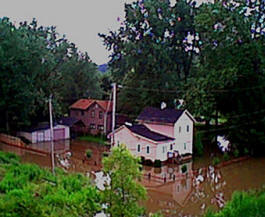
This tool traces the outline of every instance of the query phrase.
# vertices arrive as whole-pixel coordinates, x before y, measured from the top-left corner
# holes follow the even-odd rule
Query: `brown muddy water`
[[[163,165],[160,169],[148,166],[143,166],[143,175],[142,184],[147,188],[148,194],[148,200],[143,204],[149,212],[162,211],[165,217],[187,216],[191,217],[200,216],[210,207],[217,210],[223,207],[227,200],[231,199],[232,193],[237,190],[241,191],[261,188],[265,183],[265,158],[251,158],[216,169],[210,165],[211,159],[208,155],[201,158],[178,165],[174,164]],[[82,141],[74,140],[75,141],[55,142],[55,154],[56,166],[72,172],[80,172],[86,174],[92,172],[100,171],[102,167],[101,162],[104,151],[108,151],[106,147],[96,144]],[[21,156],[22,162],[26,162],[35,163],[43,167],[51,167],[51,159],[50,154],[44,154],[33,152],[10,146],[0,143],[0,150],[16,153],[17,155]],[[30,146],[31,147],[49,153],[50,149],[50,143],[44,143]],[[88,161],[84,155],[87,149],[92,150],[92,156]]]

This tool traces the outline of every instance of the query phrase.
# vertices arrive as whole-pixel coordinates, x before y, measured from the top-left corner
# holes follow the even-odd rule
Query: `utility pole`
[[[52,172],[54,175],[54,164],[55,166],[54,159],[54,145],[53,124],[52,109],[52,93],[49,98],[49,107],[50,123],[50,131],[51,147],[51,154]]]
[[[116,105],[116,90],[117,88],[116,83],[114,83],[112,84],[113,88],[113,101],[112,116],[112,145],[116,144],[115,143],[114,136],[115,125],[115,121]]]

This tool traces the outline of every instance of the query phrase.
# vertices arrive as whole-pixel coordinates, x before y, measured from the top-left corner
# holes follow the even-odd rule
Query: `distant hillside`
[[[103,64],[98,66],[98,70],[103,73],[106,73],[108,69],[108,65],[107,64]]]

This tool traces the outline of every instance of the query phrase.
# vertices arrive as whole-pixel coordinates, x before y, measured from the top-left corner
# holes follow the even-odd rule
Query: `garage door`
[[[63,129],[54,129],[54,140],[60,140],[65,139],[65,130]]]
[[[37,132],[37,142],[43,142],[44,140],[44,132]]]

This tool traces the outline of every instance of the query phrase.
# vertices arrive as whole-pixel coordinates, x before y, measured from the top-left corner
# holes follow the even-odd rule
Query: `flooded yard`
[[[148,194],[148,200],[143,204],[149,211],[153,212],[161,210],[164,216],[200,216],[207,208],[212,207],[215,209],[222,208],[227,200],[231,198],[232,193],[236,190],[244,190],[260,188],[265,184],[265,158],[252,158],[217,169],[210,165],[211,160],[206,157],[187,162],[180,165],[172,164],[163,165],[160,169],[148,166],[143,166],[143,175],[142,184],[147,188]],[[59,142],[55,143],[55,154],[56,166],[64,168],[71,171],[86,173],[91,172],[97,172],[101,170],[102,166],[101,162],[104,152],[108,151],[107,147],[96,144],[83,141],[74,140],[72,141]],[[21,158],[23,162],[29,162],[38,164],[45,167],[51,167],[50,147],[49,143],[31,146],[31,148],[37,149],[45,152],[48,154],[34,152],[10,146],[4,144],[0,144],[0,150],[12,152],[18,154]],[[92,155],[90,159],[85,158],[86,149],[92,150]]]

